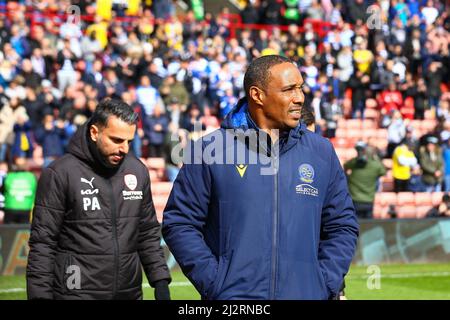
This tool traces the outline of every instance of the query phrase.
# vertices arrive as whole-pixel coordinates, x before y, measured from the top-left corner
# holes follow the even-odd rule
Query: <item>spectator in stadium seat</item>
[[[76,82],[75,71],[75,64],[77,60],[76,56],[72,51],[70,45],[70,40],[64,40],[64,45],[63,49],[58,52],[57,57],[57,62],[60,66],[57,72],[58,88],[62,93],[66,87],[72,85]]]
[[[374,59],[373,53],[367,48],[368,44],[367,45],[367,40],[364,40],[361,36],[357,36],[355,40],[356,48],[354,51],[353,56],[354,62],[355,60],[356,67],[358,70],[365,74],[370,74],[370,69],[372,62]]]
[[[433,218],[439,217],[446,218],[450,217],[450,195],[447,193],[445,193],[442,198],[442,202],[438,205],[433,207],[427,214],[426,217]]]
[[[32,130],[31,123],[27,114],[22,113],[17,115],[13,130],[14,132],[14,140],[11,149],[11,158],[13,159],[17,157],[23,157],[28,159],[32,158],[34,147],[34,143],[33,134]]]
[[[397,89],[397,85],[393,80],[389,85],[388,89],[382,91],[379,97],[378,101],[381,111],[382,115],[388,115],[392,114],[393,110],[399,110],[403,104],[403,98],[400,91]]]
[[[186,152],[185,163],[176,179],[165,210],[162,229],[164,238],[183,271],[196,287],[203,299],[215,300],[244,299],[332,299],[337,297],[355,251],[358,232],[358,225],[344,173],[331,144],[324,138],[307,130],[301,119],[301,109],[304,103],[303,79],[297,66],[288,59],[280,56],[263,56],[252,61],[244,77],[245,96],[228,115],[214,139],[207,137],[190,145]],[[245,165],[253,152],[267,160],[268,155],[280,161],[275,170],[263,171],[262,162]],[[212,161],[211,149],[223,161],[228,149],[244,151],[244,164],[234,158],[225,165]],[[251,139],[235,139],[239,131]],[[268,138],[258,144],[256,136]],[[220,144],[224,139],[230,139],[232,144]],[[231,138],[226,136],[235,131]]]
[[[315,121],[315,118],[314,111],[311,107],[304,105],[301,110],[301,121],[305,123],[307,129],[312,132],[316,132],[317,128]]]
[[[334,138],[337,127],[338,121],[343,118],[343,113],[342,108],[336,97],[332,93],[328,99],[323,101],[322,106],[322,111],[323,117],[326,122],[326,129],[325,136],[329,138]]]
[[[145,75],[140,78],[140,84],[136,90],[137,100],[144,108],[145,113],[148,117],[152,115],[156,104],[160,102],[161,98],[159,92],[151,84],[149,77]]]
[[[426,192],[440,192],[444,176],[444,165],[442,153],[441,149],[438,144],[439,142],[438,138],[431,136],[427,138],[426,145],[421,147],[419,153],[419,162],[423,173],[422,176],[423,181],[426,186]]]
[[[165,138],[168,131],[169,123],[169,119],[167,115],[163,111],[161,105],[155,104],[153,115],[145,117],[144,124],[144,129],[145,135],[149,141],[149,157],[165,157],[164,152],[164,148]]]
[[[413,172],[416,173],[420,170],[416,156],[414,154],[413,146],[410,140],[406,139],[403,139],[400,144],[400,145],[395,148],[392,159],[393,161],[393,165],[392,172],[394,180],[394,192],[405,192],[410,191],[409,186],[410,179]]]
[[[423,78],[419,78],[416,84],[414,81],[407,89],[405,93],[407,97],[405,100],[409,98],[413,98],[414,102],[414,119],[423,120],[425,112],[427,105],[427,89]]]
[[[26,158],[22,157],[18,157],[14,159],[13,164],[5,177],[1,188],[0,193],[4,194],[5,199],[4,210],[5,214],[4,221],[5,224],[14,223],[30,223],[30,215],[35,199],[37,182],[35,176],[29,169]]]
[[[391,122],[388,128],[388,135],[387,158],[391,158],[393,153],[395,149],[401,142],[405,138],[406,134],[406,126],[403,120],[402,115],[399,110],[392,110]]]
[[[350,193],[352,197],[357,216],[361,219],[371,219],[373,216],[373,207],[375,195],[377,187],[377,182],[380,177],[386,174],[386,169],[380,160],[369,155],[367,149],[367,143],[360,141],[355,146],[358,155],[344,164],[344,170],[346,171]]]
[[[444,187],[445,187],[444,191],[446,192],[450,192],[450,139],[446,139],[443,145],[443,150],[444,170]]]
[[[442,92],[440,87],[443,79],[444,73],[444,67],[442,62],[434,61],[429,64],[428,70],[424,73],[424,77],[427,85],[428,90],[429,104],[430,108],[437,110],[439,107],[439,102]]]
[[[32,88],[33,90],[37,90],[40,86],[41,82],[42,79],[40,75],[33,70],[33,66],[30,60],[29,59],[25,59],[23,60],[22,61],[21,70],[22,70],[20,74],[21,74],[24,79],[24,86]]]
[[[11,107],[7,99],[5,98],[0,101],[0,162],[4,162],[7,156],[7,152],[12,142],[11,140],[13,137],[13,129],[15,122],[14,115],[14,111]],[[26,112],[22,106],[22,112]]]
[[[46,114],[42,122],[42,125],[37,128],[34,133],[35,137],[37,143],[42,146],[44,161],[43,167],[47,167],[50,163],[60,157],[64,154],[64,147],[63,142],[66,137],[66,133],[64,124],[64,120],[59,119],[55,121],[53,114]]]
[[[398,216],[396,208],[396,205],[394,204],[389,204],[388,208],[388,212],[387,212],[389,217],[391,218],[389,219],[396,219]]]
[[[351,77],[347,85],[352,89],[352,118],[359,118],[364,119],[364,113],[366,101],[366,91],[369,87],[370,83],[370,77],[359,70],[356,71]]]

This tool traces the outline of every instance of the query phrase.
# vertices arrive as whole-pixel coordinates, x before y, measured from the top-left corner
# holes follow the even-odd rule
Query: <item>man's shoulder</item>
[[[125,160],[123,164],[123,170],[127,170],[126,171],[130,170],[137,171],[137,172],[145,174],[148,170],[147,166],[139,159],[134,156],[135,155],[129,154],[125,159]]]
[[[322,136],[316,133],[312,132],[308,130],[304,130],[304,138],[306,142],[313,150],[322,151],[326,150],[328,152],[332,150],[333,148],[331,141],[329,139]]]
[[[49,169],[56,172],[57,173],[67,171],[73,169],[73,165],[81,161],[73,155],[69,153],[66,153],[61,157],[53,161],[48,167],[48,169]]]

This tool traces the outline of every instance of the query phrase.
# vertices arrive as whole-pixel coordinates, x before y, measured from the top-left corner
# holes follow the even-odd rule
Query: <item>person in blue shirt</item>
[[[304,82],[298,67],[289,59],[276,55],[267,55],[254,60],[244,75],[245,98],[241,99],[224,120],[221,128],[189,144],[184,153],[184,164],[175,181],[164,212],[162,230],[165,241],[183,271],[204,299],[216,300],[249,299],[253,300],[298,299],[336,299],[355,252],[359,228],[345,175],[331,143],[326,139],[307,130],[305,124],[300,121],[305,98],[303,91]]]
[[[444,169],[445,167],[444,176],[445,192],[450,192],[450,139],[447,139],[443,145],[443,151]]]

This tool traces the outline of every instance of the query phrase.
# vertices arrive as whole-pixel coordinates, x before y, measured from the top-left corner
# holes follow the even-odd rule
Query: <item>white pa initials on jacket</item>
[[[84,211],[92,211],[101,210],[101,208],[97,196],[92,196],[94,197],[83,197],[82,202],[83,200],[83,207]],[[80,181],[88,185],[89,185],[90,189],[81,190],[81,195],[85,196],[89,195],[90,196],[100,193],[98,189],[94,189],[93,180],[94,182],[95,177],[93,177],[89,180],[85,178],[81,177]]]

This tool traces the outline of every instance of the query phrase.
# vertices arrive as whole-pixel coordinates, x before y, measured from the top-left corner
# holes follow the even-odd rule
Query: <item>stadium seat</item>
[[[397,212],[397,217],[400,218],[416,218],[417,215],[415,206],[411,206],[407,205],[409,206],[397,206],[396,210]]]
[[[375,143],[375,145],[379,150],[384,151],[387,149],[388,142],[386,138],[377,138]]]
[[[157,182],[161,181],[161,179],[157,171],[155,170],[149,170],[150,179],[152,184]]]
[[[418,218],[422,218],[426,217],[427,214],[432,207],[431,205],[427,206],[422,205],[420,206],[416,206],[416,217]]]
[[[421,124],[421,120],[412,120],[409,122],[409,126],[414,128],[414,132],[416,133],[420,132]]]
[[[338,137],[336,136],[332,141],[334,147],[337,148],[345,148],[349,147],[349,144],[347,139],[342,137]]]
[[[165,162],[164,158],[158,158],[152,157],[154,158],[148,158],[147,160],[147,164],[148,168],[155,169],[164,169],[165,167]]]
[[[354,129],[360,130],[362,126],[362,121],[359,119],[348,119],[345,124],[347,129],[351,129],[356,130]]]
[[[431,194],[432,200],[432,205],[435,206],[436,206],[442,203],[442,198],[444,194],[444,192],[434,192]]]
[[[424,119],[427,120],[434,120],[436,119],[435,115],[435,111],[431,109],[429,110],[425,110],[424,113]]]
[[[347,134],[347,129],[344,127],[340,127],[342,128],[337,128],[335,134],[336,137],[339,138],[346,138]]]
[[[362,128],[363,130],[370,129],[376,129],[377,126],[376,125],[375,121],[371,119],[364,119],[362,122]]]
[[[364,117],[367,119],[372,119],[376,121],[380,118],[380,113],[379,111],[375,109],[369,108],[364,111]]]
[[[420,127],[422,132],[428,133],[434,130],[437,124],[438,123],[434,120],[422,120],[421,123],[421,127]]]
[[[378,104],[376,100],[371,98],[370,98],[366,100],[366,110],[369,109],[376,109],[378,106]]]
[[[380,205],[376,204],[378,205],[374,205],[373,214],[373,218],[378,219],[384,219],[389,218],[388,212],[389,208],[388,206],[384,206]]]
[[[390,192],[394,191],[394,183],[393,178],[384,176],[382,176],[381,178],[380,176],[381,190],[383,192]]]
[[[152,190],[152,194],[155,195],[162,195],[167,196],[170,194],[173,185],[172,182],[158,182],[153,184],[152,184],[151,188]]]
[[[377,205],[381,206],[383,205],[382,202],[382,197],[383,193],[381,192],[377,192],[376,194],[375,192],[374,205],[374,206],[378,206]]]
[[[431,193],[427,192],[416,192],[415,195],[415,205],[418,206],[427,206],[431,207],[432,205],[432,197]]]
[[[388,134],[387,129],[378,129],[377,132],[377,136],[378,138],[382,138],[386,140],[387,141]]]
[[[414,206],[415,204],[415,197],[413,192],[399,192],[397,195],[397,205],[400,206]]]
[[[382,206],[386,206],[386,207],[392,204],[395,205],[397,202],[397,194],[393,192],[379,192],[381,193],[377,193],[376,198]]]
[[[347,139],[354,139],[358,140],[362,138],[362,133],[361,129],[351,128],[352,129],[347,129],[346,136]]]
[[[377,135],[377,129],[373,128],[362,128],[361,130],[363,139],[367,141],[369,138],[376,137]]]

